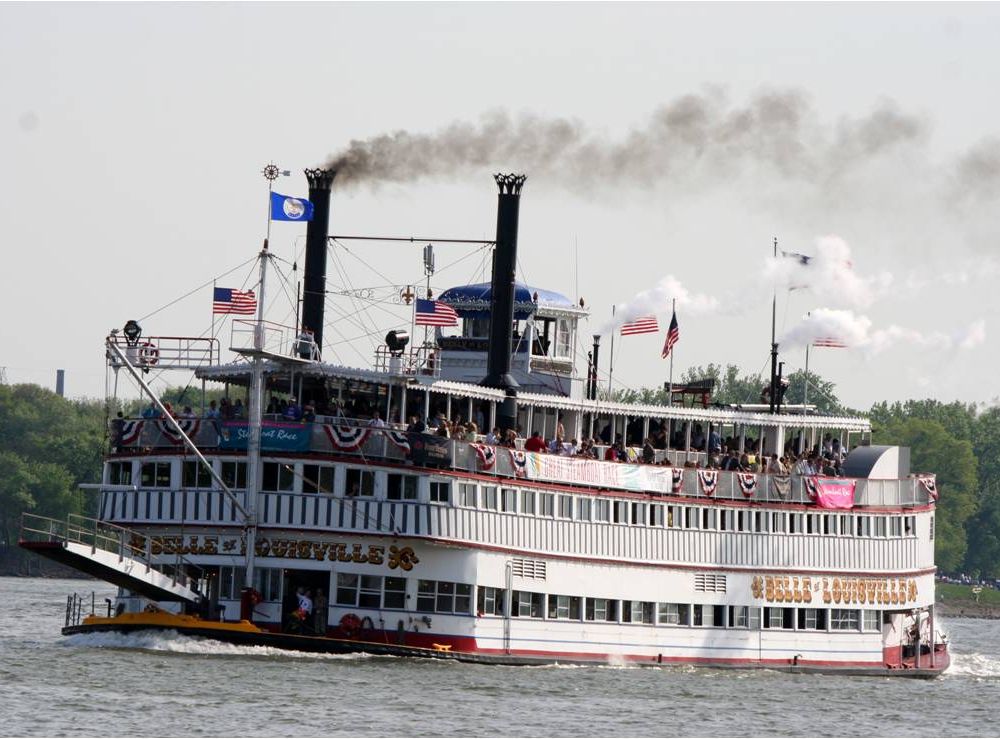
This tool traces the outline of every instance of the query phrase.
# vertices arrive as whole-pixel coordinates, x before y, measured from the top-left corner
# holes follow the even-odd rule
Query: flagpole
[[[776,285],[774,285],[772,295],[772,325],[771,358],[771,369],[769,389],[769,412],[773,414],[775,411],[775,399],[777,391],[776,384],[777,362],[776,323]],[[777,238],[774,236],[773,245],[773,256],[776,261],[777,255]]]
[[[671,346],[670,357],[669,380],[669,406],[672,407],[673,403],[673,375],[674,353]],[[676,299],[672,299],[672,317],[670,326],[668,326],[668,336],[670,332],[676,311]]]
[[[805,352],[805,380],[804,393],[803,406],[808,404],[809,369],[809,345],[807,342]]]
[[[609,399],[610,401],[613,385],[613,374],[614,352],[614,328],[612,328],[609,362]],[[612,307],[612,322],[614,321],[615,311],[615,304]]]

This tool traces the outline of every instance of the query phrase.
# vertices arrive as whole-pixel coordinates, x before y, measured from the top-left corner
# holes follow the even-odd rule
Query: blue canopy
[[[452,287],[440,294],[438,300],[448,304],[462,317],[481,317],[489,314],[491,300],[492,286],[490,282],[471,285]],[[564,296],[554,292],[533,288],[515,282],[514,319],[525,319],[531,316],[537,307],[567,309],[578,309],[577,305]],[[537,305],[533,298],[537,294]]]

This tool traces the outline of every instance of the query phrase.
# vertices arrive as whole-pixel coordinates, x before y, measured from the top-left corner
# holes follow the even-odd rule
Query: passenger
[[[142,410],[141,415],[143,418],[150,419],[158,418],[162,415],[160,411],[153,402],[150,402],[148,406]]]
[[[471,421],[466,424],[463,440],[467,442],[476,442],[478,439],[478,429],[475,423]]]
[[[409,424],[407,427],[407,432],[422,433],[426,430],[426,426],[423,422],[419,420],[419,416],[413,415],[409,416]]]
[[[451,438],[449,427],[446,421],[442,418],[436,430],[436,436],[444,438]]]
[[[206,412],[206,419],[220,419],[220,411],[215,400],[209,402],[209,407]]]
[[[516,448],[517,434],[515,430],[511,429],[507,429],[504,433],[502,441],[502,446],[513,449]]]
[[[313,423],[316,419],[316,414],[314,406],[311,404],[306,404],[303,410],[302,419],[306,422]]]
[[[282,415],[286,420],[295,421],[301,420],[302,415],[302,411],[294,398],[289,400],[283,411]]]
[[[529,439],[525,442],[524,449],[526,451],[542,453],[546,451],[546,445],[539,431],[534,431]]]
[[[485,438],[485,443],[492,445],[496,445],[500,444],[503,438],[499,427],[495,427]]]
[[[652,464],[655,460],[655,449],[653,443],[654,442],[653,437],[647,437],[644,443],[642,453],[642,461],[647,464]]]
[[[191,406],[187,405],[188,406],[184,406],[183,411],[179,414],[178,418],[191,419],[196,418]]]
[[[234,403],[232,407],[233,418],[240,420],[245,418],[245,409],[241,398],[237,398]]]
[[[228,398],[223,397],[220,402],[220,418],[224,420],[233,420],[233,410]]]
[[[368,424],[370,427],[379,428],[385,428],[386,424],[377,410],[372,415],[371,419]]]
[[[548,452],[555,454],[559,454],[562,452],[563,444],[563,440],[562,436],[557,434],[548,445]]]

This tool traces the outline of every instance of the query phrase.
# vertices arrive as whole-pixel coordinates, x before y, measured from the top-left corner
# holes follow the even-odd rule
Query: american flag
[[[434,326],[440,326],[445,327],[458,325],[458,316],[454,309],[444,303],[432,300],[416,299],[415,325]]]
[[[842,348],[846,348],[847,344],[841,340],[831,337],[817,337],[813,342],[814,347]]]
[[[226,314],[253,315],[257,308],[257,302],[255,294],[252,290],[244,291],[235,289],[215,287],[213,298],[213,314]]]
[[[621,326],[621,335],[624,336],[658,332],[658,322],[654,315],[640,317]]]
[[[679,330],[675,312],[674,311],[671,321],[665,340],[661,356],[664,358],[668,357],[672,348],[676,344],[679,339]]]

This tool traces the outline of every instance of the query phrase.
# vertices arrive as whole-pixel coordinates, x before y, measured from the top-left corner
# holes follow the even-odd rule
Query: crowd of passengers
[[[638,445],[634,424],[628,427],[629,445],[621,433],[615,435],[609,422],[595,438],[567,439],[561,417],[557,421],[552,437],[547,439],[537,430],[525,439],[521,428],[502,430],[498,427],[488,431],[482,428],[483,421],[465,421],[460,414],[449,420],[443,411],[437,411],[424,420],[414,414],[410,416],[406,431],[535,452],[616,462],[672,465],[665,455],[657,462],[657,450],[703,451],[707,453],[701,463],[689,459],[683,466],[754,473],[838,476],[842,474],[847,451],[841,448],[841,440],[828,433],[811,449],[796,453],[803,445],[800,438],[788,440],[783,454],[766,455],[761,453],[759,439],[745,439],[743,452],[739,451],[739,440],[734,437],[723,438],[714,427],[706,436],[701,424],[694,424],[688,441],[686,424],[680,424],[668,438],[669,427],[666,421],[651,421],[649,435]],[[338,419],[367,419],[366,423],[374,428],[390,426],[364,398],[343,403],[335,401],[332,407],[322,409],[322,414]],[[272,395],[266,408],[265,415],[289,421],[311,422],[316,420],[317,412],[313,402],[300,405],[294,398],[285,399]],[[211,401],[204,417],[209,419],[236,420],[246,419],[246,409],[241,399]],[[164,403],[168,413],[177,418],[198,418],[187,404],[181,412],[174,411],[170,403]],[[158,418],[163,414],[151,402],[142,412],[143,418]]]

